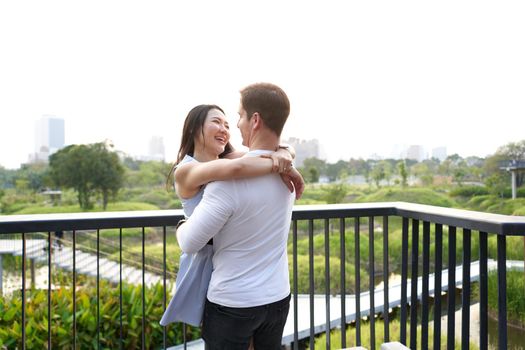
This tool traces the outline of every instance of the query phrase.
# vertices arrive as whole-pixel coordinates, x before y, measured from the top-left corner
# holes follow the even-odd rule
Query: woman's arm
[[[271,173],[273,170],[273,163],[272,159],[259,157],[244,157],[235,159],[219,159],[207,162],[191,162],[178,166],[175,172],[175,185],[178,195],[182,198],[189,198],[193,196],[197,193],[201,186],[213,181],[227,180],[241,178],[254,177]]]
[[[273,172],[284,173],[290,171],[295,151],[289,147],[279,147],[276,151],[270,154],[257,157],[241,157],[246,153],[239,151],[232,152],[226,157],[230,159],[219,159],[207,162],[194,162],[186,163],[177,167],[174,174],[176,191],[181,198],[189,198],[195,195],[199,191],[200,187],[212,181],[216,181],[232,179],[254,177],[264,175]],[[287,184],[292,192],[293,188]]]

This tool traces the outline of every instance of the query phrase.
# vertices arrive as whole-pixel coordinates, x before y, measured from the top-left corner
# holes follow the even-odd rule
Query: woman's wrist
[[[288,152],[292,158],[293,159],[295,159],[295,152],[293,148],[290,145],[286,144],[279,144],[278,148],[277,148],[276,152],[280,150],[283,150]]]

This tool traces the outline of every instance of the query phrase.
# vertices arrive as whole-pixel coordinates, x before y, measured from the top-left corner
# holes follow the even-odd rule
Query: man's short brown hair
[[[263,120],[266,126],[276,133],[277,136],[280,136],[285,123],[290,112],[290,102],[285,92],[279,87],[270,83],[255,83],[244,88],[240,91],[241,95],[241,102],[243,109],[247,111],[248,119],[251,119],[252,115],[257,112]]]

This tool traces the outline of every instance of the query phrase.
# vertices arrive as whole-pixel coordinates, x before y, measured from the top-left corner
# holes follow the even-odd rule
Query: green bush
[[[450,196],[455,197],[471,197],[483,195],[488,195],[489,191],[486,187],[482,186],[460,186],[455,188],[450,192]]]
[[[507,215],[523,215],[525,212],[525,198],[507,199],[501,198],[497,196],[491,195],[484,195],[482,196],[476,196],[472,198],[466,203],[466,207],[471,210],[500,214]]]
[[[96,289],[93,282],[89,282],[76,292],[76,320],[77,343],[80,349],[97,348],[97,308]],[[101,280],[100,285],[100,348],[115,349],[119,347],[120,331],[119,286]],[[25,345],[27,349],[42,349],[47,347],[47,324],[48,320],[47,299],[47,291],[43,290],[28,291],[26,298],[26,341]],[[52,325],[51,330],[52,348],[57,349],[70,349],[72,345],[73,316],[72,309],[73,302],[71,289],[61,288],[52,292]],[[122,293],[123,315],[123,349],[140,349],[142,345],[142,287],[124,284]],[[0,345],[9,349],[22,348],[21,339],[22,326],[21,321],[21,294],[16,294],[8,299],[0,299]],[[161,284],[146,288],[145,323],[145,349],[161,349],[163,342],[163,328],[159,323],[163,313],[163,288]],[[167,337],[171,345],[182,343],[183,337],[180,324],[167,326]],[[200,336],[199,329],[187,327],[187,340],[195,339]]]
[[[313,258],[313,263],[314,269],[313,273],[314,291],[315,294],[323,294],[326,292],[325,265],[325,256],[315,255]],[[309,257],[304,255],[297,255],[298,267],[298,294],[306,294],[310,292]],[[330,257],[329,262],[330,278],[329,293],[335,295],[341,293],[341,282],[340,278],[341,272],[341,260],[337,257]],[[355,280],[355,264],[346,262],[345,265],[345,293],[355,293],[356,289]],[[360,271],[361,277],[361,282],[360,286],[362,291],[366,290],[369,286],[368,273],[362,266]],[[290,284],[293,289],[293,274],[291,274],[293,261],[290,256],[289,260],[290,280]]]
[[[525,327],[525,298],[523,297],[525,288],[525,275],[523,271],[509,270],[507,273],[507,311],[510,323],[516,324]],[[488,300],[489,308],[494,315],[497,315],[498,309],[498,289],[497,272],[495,271],[489,273],[488,288]]]
[[[425,188],[384,188],[369,195],[362,196],[356,199],[356,202],[392,202],[399,201],[445,207],[458,207],[457,203],[446,195],[431,189]]]
[[[28,206],[16,212],[12,213],[18,215],[40,214],[63,213],[73,213],[84,212],[78,205],[58,206],[32,205],[33,206]],[[110,212],[113,211],[131,211],[154,210],[160,209],[156,206],[151,204],[138,202],[116,202],[114,203],[108,203],[106,211]],[[98,212],[103,210],[100,206],[96,206],[92,209],[88,211],[93,212]]]

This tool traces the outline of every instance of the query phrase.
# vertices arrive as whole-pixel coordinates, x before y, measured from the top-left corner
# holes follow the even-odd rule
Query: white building
[[[165,149],[163,137],[159,136],[152,136],[148,142],[147,149],[147,153],[133,156],[132,157],[137,160],[142,161],[156,161],[165,162]]]
[[[322,160],[321,147],[317,139],[307,140],[302,140],[294,137],[290,137],[289,139],[283,141],[284,144],[288,144],[294,147],[296,152],[296,156],[294,162],[297,167],[302,167],[305,159],[314,157]]]
[[[415,160],[419,162],[420,162],[425,159],[426,159],[426,156],[424,148],[422,145],[412,145],[408,147],[407,154],[407,159]]]
[[[64,119],[56,117],[52,115],[45,115],[35,122],[35,151],[30,157],[30,162],[48,162],[48,157],[65,146],[65,124]]]
[[[443,161],[447,158],[447,151],[446,147],[442,146],[431,149],[433,150],[432,151],[432,158],[434,158],[438,159],[442,162]]]

